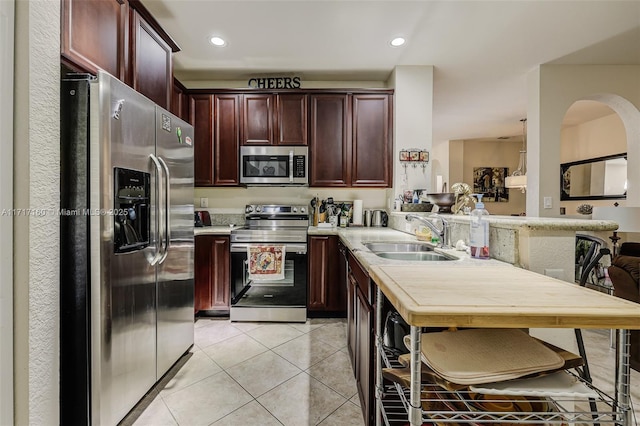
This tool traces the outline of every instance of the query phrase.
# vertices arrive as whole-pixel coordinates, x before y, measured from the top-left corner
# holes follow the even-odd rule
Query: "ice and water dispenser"
[[[116,167],[114,171],[114,251],[119,254],[143,249],[149,245],[150,235],[150,173]]]

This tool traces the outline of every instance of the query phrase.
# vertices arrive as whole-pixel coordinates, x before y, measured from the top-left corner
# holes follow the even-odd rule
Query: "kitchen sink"
[[[374,253],[382,252],[433,252],[433,246],[425,244],[408,242],[373,242],[369,243],[365,243],[364,246]]]
[[[397,260],[420,261],[446,261],[455,260],[457,259],[443,254],[432,252],[422,252],[375,252],[376,255],[383,258]]]

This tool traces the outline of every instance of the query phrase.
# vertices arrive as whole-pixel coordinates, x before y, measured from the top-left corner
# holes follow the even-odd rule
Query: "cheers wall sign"
[[[299,89],[301,84],[300,77],[295,76],[293,77],[272,77],[256,78],[252,78],[248,80],[248,86],[252,88],[259,89]]]

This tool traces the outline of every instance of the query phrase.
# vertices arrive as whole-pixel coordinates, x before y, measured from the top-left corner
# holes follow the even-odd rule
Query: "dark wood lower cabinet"
[[[344,268],[341,268],[340,255],[338,248],[338,236],[310,236],[309,240],[308,273],[308,309],[310,317],[315,313],[333,314],[331,316],[344,316],[346,309],[346,293]]]
[[[374,342],[375,338],[375,312],[374,308],[375,304],[374,287],[367,273],[353,256],[349,255],[349,272],[348,277],[349,283],[347,297],[352,305],[347,307],[348,335],[348,348],[350,352],[365,425],[375,425],[374,417],[375,397],[375,387],[374,376],[376,361]]]
[[[373,329],[373,309],[364,295],[359,286],[356,289],[356,316],[357,322],[356,331],[357,339],[356,344],[357,358],[356,383],[363,413],[366,424],[372,424],[372,416],[374,404],[373,357],[374,349],[373,345],[374,337],[372,333]]]
[[[224,314],[229,312],[230,306],[230,242],[228,236],[206,235],[195,236],[195,312]]]

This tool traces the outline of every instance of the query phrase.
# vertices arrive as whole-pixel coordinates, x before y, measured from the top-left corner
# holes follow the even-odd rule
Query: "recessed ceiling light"
[[[210,39],[210,42],[215,46],[222,47],[226,45],[226,41],[220,37],[216,36],[212,36]]]
[[[390,41],[391,46],[396,47],[398,47],[404,44],[406,40],[404,38],[400,37],[396,37]]]

